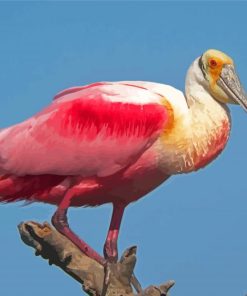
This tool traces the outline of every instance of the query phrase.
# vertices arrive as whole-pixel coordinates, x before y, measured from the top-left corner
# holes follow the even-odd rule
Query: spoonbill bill
[[[210,49],[195,60],[189,68],[186,77],[185,94],[169,85],[151,82],[139,81],[101,82],[67,89],[57,94],[51,104],[39,113],[19,124],[0,130],[0,201],[6,203],[24,200],[31,202],[42,202],[57,205],[57,209],[51,220],[55,228],[74,243],[83,252],[103,265],[109,262],[116,262],[118,258],[117,242],[122,216],[127,205],[143,197],[173,175],[195,171],[205,166],[216,158],[224,148],[228,140],[231,127],[230,111],[226,104],[239,104],[247,111],[247,98],[242,88],[232,59],[221,51]],[[113,206],[112,218],[104,247],[104,256],[100,255],[70,229],[67,217],[68,207],[97,206],[110,202]]]

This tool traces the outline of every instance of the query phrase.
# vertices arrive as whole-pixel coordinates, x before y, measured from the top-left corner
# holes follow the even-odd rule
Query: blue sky
[[[246,23],[247,3],[241,2],[119,2],[0,2],[0,82],[1,88],[0,111],[0,126],[5,127],[19,122],[32,115],[48,104],[55,93],[67,87],[103,80],[146,80],[165,83],[183,90],[186,71],[191,62],[208,48],[216,48],[225,51],[234,58],[242,83],[247,90],[247,52]],[[240,107],[231,106],[233,126],[230,140],[223,154],[207,168],[196,173],[174,177],[145,198],[128,207],[123,222],[119,244],[120,252],[134,244],[138,245],[138,258],[136,273],[144,287],[170,279],[176,280],[176,285],[171,292],[171,296],[245,295],[247,291],[247,238],[246,234],[247,216],[246,170],[247,162],[247,116]],[[42,295],[81,295],[80,286],[59,270],[33,255],[33,251],[20,242],[16,226],[21,221],[33,219],[39,221],[49,220],[55,208],[51,206],[39,204],[23,207],[17,204],[0,207],[0,263],[0,294],[7,295]],[[110,219],[111,207],[108,205],[93,209],[72,209],[69,214],[72,227],[96,249],[101,251]]]

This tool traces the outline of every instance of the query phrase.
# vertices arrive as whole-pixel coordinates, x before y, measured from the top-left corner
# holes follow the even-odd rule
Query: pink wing
[[[28,120],[0,132],[0,175],[7,174],[13,174],[17,176],[53,174],[58,175],[81,175],[86,177],[93,176],[105,177],[115,173],[136,161],[143,152],[154,143],[162,131],[168,119],[168,111],[159,103],[160,95],[138,86],[115,83],[98,83],[90,86],[75,88],[66,90],[58,95],[51,105],[41,112]]]

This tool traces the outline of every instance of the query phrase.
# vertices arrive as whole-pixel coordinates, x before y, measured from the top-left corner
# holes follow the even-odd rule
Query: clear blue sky
[[[241,2],[132,2],[0,2],[0,84],[1,88],[0,111],[0,126],[4,127],[22,121],[48,104],[55,93],[67,87],[103,80],[146,80],[166,83],[183,90],[186,71],[191,62],[208,48],[216,48],[225,51],[233,57],[243,84],[247,89],[247,42],[246,25],[247,3]],[[170,279],[176,280],[176,285],[171,292],[171,296],[245,295],[247,291],[247,210],[246,170],[247,164],[247,116],[241,108],[232,106],[233,126],[231,137],[226,150],[215,162],[199,172],[175,177],[152,193],[127,209],[122,226],[119,246],[120,252],[134,244],[138,244],[138,259],[136,273],[144,287]],[[34,219],[40,221],[49,220],[55,208],[51,206],[39,204],[23,207],[17,204],[6,206],[0,205],[0,295],[62,295],[81,295],[80,286],[55,267],[49,267],[48,263],[34,256],[32,250],[20,242],[16,226],[21,221]],[[72,209],[69,214],[72,227],[94,247],[101,251],[108,226],[111,207],[107,205],[94,209]]]

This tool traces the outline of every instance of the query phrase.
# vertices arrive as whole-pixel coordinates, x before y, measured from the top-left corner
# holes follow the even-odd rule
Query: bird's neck
[[[177,112],[178,116],[174,115],[174,124],[172,130],[165,131],[162,138],[163,150],[162,165],[165,171],[170,174],[184,173],[196,170],[205,166],[220,154],[227,142],[230,130],[230,115],[229,110],[226,105],[223,105],[215,100],[206,89],[195,81],[193,75],[186,79],[186,98],[188,107],[181,113]]]
[[[215,129],[219,129],[227,121],[230,125],[230,113],[229,109],[226,104],[221,103],[214,98],[211,94],[208,88],[202,73],[198,65],[198,58],[191,66],[188,71],[186,78],[185,91],[188,108],[188,114],[190,118],[190,122],[191,126],[196,133],[199,125],[204,126],[204,132],[212,133]]]
[[[194,169],[196,170],[204,166],[218,156],[225,146],[229,137],[231,125],[230,113],[228,107],[224,104],[222,104],[217,101],[204,89],[197,86],[194,89],[190,89],[187,94],[187,101],[189,109],[188,113],[190,118],[190,132],[192,141],[190,146],[190,150],[193,151],[193,161]]]

